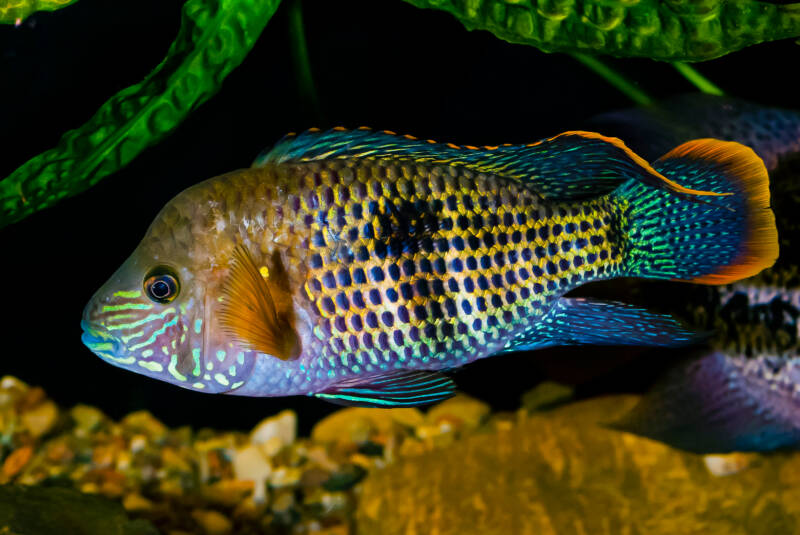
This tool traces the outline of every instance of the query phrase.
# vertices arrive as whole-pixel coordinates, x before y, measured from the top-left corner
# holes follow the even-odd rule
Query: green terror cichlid
[[[618,140],[590,132],[568,132],[533,144],[478,148],[435,143],[386,132],[336,130],[289,135],[250,167],[207,180],[180,193],[163,208],[132,255],[93,297],[83,312],[83,342],[107,363],[198,391],[253,396],[313,395],[343,404],[392,407],[426,404],[452,395],[456,386],[444,372],[497,353],[565,344],[621,344],[674,345],[688,342],[692,335],[667,317],[622,304],[564,297],[570,290],[590,281],[620,277],[648,277],[720,284],[750,276],[771,265],[777,257],[777,238],[764,165],[752,150],[736,143],[705,139],[684,143],[650,165]]]

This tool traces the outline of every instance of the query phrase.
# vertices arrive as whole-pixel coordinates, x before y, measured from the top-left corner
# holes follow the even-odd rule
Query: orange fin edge
[[[658,159],[683,158],[701,160],[715,163],[724,170],[725,176],[738,185],[745,199],[747,232],[743,244],[743,249],[731,263],[720,267],[717,271],[684,281],[701,284],[722,285],[753,276],[774,264],[779,254],[778,236],[775,218],[770,206],[769,175],[762,159],[749,147],[735,142],[723,141],[711,138],[706,138],[685,142]]]

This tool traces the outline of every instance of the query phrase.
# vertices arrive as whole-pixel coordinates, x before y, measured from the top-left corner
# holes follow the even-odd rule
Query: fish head
[[[81,324],[83,330],[82,341],[91,351],[110,364],[186,388],[209,393],[224,393],[238,388],[249,377],[255,358],[254,352],[226,334],[218,323],[219,309],[222,299],[221,284],[228,269],[215,252],[214,243],[223,246],[230,240],[221,227],[214,222],[216,210],[214,203],[199,195],[195,187],[181,193],[164,207],[151,225],[145,237],[129,257],[94,295],[84,309]]]

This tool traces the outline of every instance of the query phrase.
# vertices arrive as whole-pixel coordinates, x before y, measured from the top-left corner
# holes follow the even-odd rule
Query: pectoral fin
[[[222,291],[224,298],[220,314],[221,323],[224,330],[256,351],[274,356],[282,360],[289,360],[299,355],[300,349],[299,339],[294,328],[291,296],[287,274],[277,254],[273,258],[270,266],[265,270],[267,277],[263,277],[246,247],[240,245],[233,249],[228,276],[223,285]]]

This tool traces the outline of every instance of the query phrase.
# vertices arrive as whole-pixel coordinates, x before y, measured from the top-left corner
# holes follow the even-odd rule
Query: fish
[[[764,162],[750,149],[736,143],[703,138],[678,146],[650,165],[620,140],[589,131],[570,131],[529,144],[477,147],[440,143],[383,131],[334,129],[291,134],[257,157],[252,166],[200,182],[168,201],[131,255],[89,301],[82,314],[82,342],[105,362],[195,391],[257,397],[307,395],[347,406],[396,407],[430,404],[455,394],[452,372],[473,361],[501,353],[577,344],[685,345],[695,336],[671,317],[621,303],[569,297],[567,292],[588,282],[619,277],[662,278],[720,285],[752,275],[775,263],[779,248]]]
[[[696,305],[717,333],[708,348],[700,348],[668,370],[630,412],[609,426],[663,442],[677,448],[703,454],[742,451],[768,452],[777,449],[800,449],[800,290],[800,284],[789,287],[765,285],[758,282],[746,281],[721,288],[714,301]]]
[[[741,99],[703,94],[688,94],[674,97],[649,108],[632,108],[598,115],[587,124],[627,138],[625,142],[646,158],[699,135],[735,141],[750,146],[763,160],[771,176],[772,202],[783,254],[774,266],[747,280],[719,287],[699,287],[673,295],[673,313],[697,331],[712,333],[704,343],[672,366],[655,384],[630,413],[609,426],[657,440],[677,448],[703,454],[800,448],[800,347],[798,343],[800,307],[800,281],[797,270],[800,259],[792,246],[800,237],[800,228],[794,215],[800,196],[796,178],[800,172],[800,111],[764,106]]]
[[[585,125],[626,140],[631,149],[646,159],[657,158],[672,148],[689,140],[706,137],[738,142],[750,147],[761,157],[768,171],[773,171],[783,162],[795,157],[800,150],[800,111],[796,110],[762,105],[742,99],[699,93],[686,93],[658,102],[653,106],[628,108],[604,113],[591,118]]]

